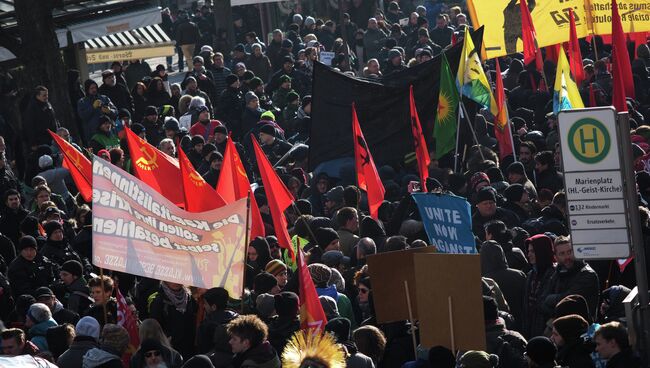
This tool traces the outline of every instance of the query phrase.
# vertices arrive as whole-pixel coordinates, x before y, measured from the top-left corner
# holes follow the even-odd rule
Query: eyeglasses
[[[152,351],[145,353],[145,355],[146,358],[157,357],[161,355],[160,351]]]
[[[367,294],[369,291],[369,289],[365,288],[359,288],[359,292],[362,294]]]

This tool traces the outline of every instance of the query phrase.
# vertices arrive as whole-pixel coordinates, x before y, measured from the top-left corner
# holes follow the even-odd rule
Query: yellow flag
[[[570,66],[565,54],[563,48],[560,48],[554,88],[553,101],[553,111],[556,115],[559,111],[577,108],[584,108],[584,106],[579,90],[570,73]]]
[[[498,108],[492,93],[490,85],[482,67],[481,60],[476,50],[470,35],[466,31],[464,39],[464,43],[460,59],[456,81],[460,94],[466,96],[490,111],[495,117],[498,113]]]

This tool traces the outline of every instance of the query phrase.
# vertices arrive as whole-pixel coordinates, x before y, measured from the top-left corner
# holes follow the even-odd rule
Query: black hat
[[[135,123],[131,125],[131,129],[136,135],[140,135],[141,133],[146,132],[146,128],[141,124],[137,123]]]
[[[171,130],[177,132],[181,131],[180,130],[180,125],[177,119],[173,117],[167,117],[165,118],[164,127],[163,125],[164,130]]]
[[[240,52],[245,52],[245,46],[241,43],[237,44],[234,48],[233,51]]]
[[[287,99],[286,101],[289,103],[293,102],[297,100],[299,100],[300,97],[299,94],[294,91],[292,91],[288,93],[286,97]]]
[[[227,128],[223,125],[219,125],[215,127],[213,131],[213,134],[215,134],[219,133],[227,135],[228,133],[228,132]]]
[[[298,295],[292,292],[286,292],[286,291],[274,296],[275,309],[279,316],[285,316],[293,318],[298,314],[299,308],[299,299]]]
[[[249,83],[249,87],[252,89],[255,89],[260,86],[264,84],[263,83],[262,79],[258,77],[253,77]]]
[[[211,164],[214,160],[223,161],[223,156],[220,152],[216,151],[212,151],[214,152],[211,152],[208,160]]]
[[[238,77],[236,75],[232,74],[231,74],[226,77],[226,82],[228,86],[229,86],[238,81]]]
[[[554,362],[557,351],[556,347],[550,339],[544,336],[538,336],[529,340],[526,349],[526,355],[535,363],[540,366]]]
[[[282,42],[281,47],[284,48],[293,48],[293,43],[292,41],[288,39],[284,39]],[[283,62],[286,62],[286,56],[284,60]],[[292,61],[293,63],[293,60]]]
[[[60,270],[65,271],[75,276],[80,277],[82,276],[83,272],[83,268],[80,262],[75,260],[69,260],[65,262],[64,262]]]
[[[249,81],[256,77],[255,76],[254,72],[250,70],[247,70],[243,73],[242,78],[243,80],[248,81]]]
[[[332,242],[337,239],[339,239],[339,235],[334,229],[330,228],[317,228],[314,232],[317,242],[323,249]]]
[[[271,274],[267,272],[262,272],[255,276],[254,283],[254,290],[257,295],[270,292],[277,284],[277,279]]]
[[[196,135],[191,138],[191,146],[193,147],[200,144],[205,144],[205,139],[200,135]]]
[[[265,124],[261,126],[259,131],[260,133],[264,133],[270,135],[275,136],[276,132],[275,127],[270,124]]]
[[[421,36],[429,37],[429,33],[427,29],[423,27],[418,30],[418,34],[419,38]]]
[[[217,147],[214,144],[210,143],[206,143],[203,147],[201,151],[201,156],[205,157],[206,156],[215,151],[217,151]]]
[[[158,115],[158,111],[156,107],[154,106],[147,106],[145,109],[145,111],[144,116],[155,115],[157,116]]]
[[[477,199],[476,203],[481,203],[481,202],[490,200],[496,202],[496,195],[494,189],[490,187],[485,187],[480,189],[477,195]]]
[[[147,338],[142,342],[140,346],[140,350],[143,354],[150,351],[158,351],[162,352],[163,348],[161,343],[157,339]]]
[[[20,251],[26,248],[30,247],[36,249],[37,249],[37,242],[35,238],[31,236],[27,235],[20,238],[18,246],[18,250]]]
[[[586,320],[582,317],[576,314],[569,315],[558,318],[553,321],[553,326],[559,334],[564,339],[567,344],[578,340],[580,336],[586,332],[589,325]]]
[[[504,196],[508,202],[516,202],[520,201],[525,191],[523,185],[519,184],[512,184],[506,188],[504,192]]]
[[[334,334],[337,342],[347,342],[350,338],[350,333],[351,325],[350,321],[346,318],[341,317],[337,317],[328,321],[325,327],[325,332],[330,332]]]
[[[63,226],[57,221],[48,221],[44,226],[44,228],[47,234],[48,239],[56,230],[63,230]]]
[[[122,108],[118,110],[118,118],[122,119],[123,118],[127,118],[128,116],[129,120],[131,118],[131,114],[129,110],[124,108]]]
[[[33,295],[37,300],[41,298],[54,296],[53,292],[50,288],[46,287],[39,287],[34,291]]]

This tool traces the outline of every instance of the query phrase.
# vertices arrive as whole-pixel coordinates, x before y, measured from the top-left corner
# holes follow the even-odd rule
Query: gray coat
[[[99,346],[95,339],[89,336],[83,336],[76,336],[70,348],[60,355],[56,362],[59,368],[82,368],[83,357],[90,349],[99,347]]]

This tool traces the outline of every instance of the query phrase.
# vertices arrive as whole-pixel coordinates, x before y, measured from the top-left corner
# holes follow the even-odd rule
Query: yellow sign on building
[[[578,37],[582,38],[591,34],[604,35],[611,34],[611,0],[529,0],[528,3],[536,30],[538,46],[543,47],[569,41],[569,10],[573,9]],[[485,55],[488,59],[522,51],[522,29],[520,5],[518,0],[467,0],[472,21],[475,27],[485,26],[483,41]],[[650,2],[646,0],[617,0],[618,5],[624,31],[628,33],[650,31]]]

